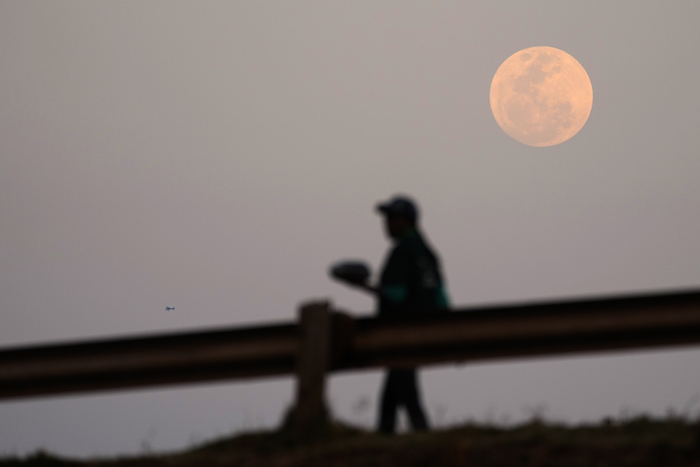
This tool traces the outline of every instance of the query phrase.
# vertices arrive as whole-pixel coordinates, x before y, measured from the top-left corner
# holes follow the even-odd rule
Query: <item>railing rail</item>
[[[0,349],[0,399],[12,399],[70,393],[201,382],[218,380],[298,374],[297,404],[318,407],[323,398],[323,377],[327,371],[343,371],[388,366],[414,366],[458,361],[462,362],[656,347],[700,344],[700,290],[675,293],[474,308],[399,319],[375,318],[352,318],[346,314],[331,311],[327,303],[315,303],[302,307],[300,324],[292,322],[275,325],[52,345]]]

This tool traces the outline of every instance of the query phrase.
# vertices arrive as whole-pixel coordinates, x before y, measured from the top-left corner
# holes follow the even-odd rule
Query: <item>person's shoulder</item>
[[[419,236],[407,236],[400,239],[394,247],[391,255],[398,261],[402,261],[410,263],[414,263],[420,260],[420,258],[428,254],[428,250],[426,246]]]
[[[418,231],[415,231],[410,235],[405,236],[400,243],[404,248],[411,251],[415,253],[421,253],[425,251],[430,249],[423,237]]]
[[[401,253],[409,254],[416,251],[421,248],[422,243],[418,235],[405,235],[394,245],[394,250]]]
[[[422,260],[422,258],[429,258],[430,262],[439,268],[440,261],[438,256],[435,251],[418,230],[415,236],[413,236],[407,244],[406,248],[411,250],[409,254],[418,260]]]

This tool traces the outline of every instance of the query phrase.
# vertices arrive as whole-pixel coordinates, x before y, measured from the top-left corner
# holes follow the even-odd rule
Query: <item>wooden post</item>
[[[329,417],[325,401],[325,377],[330,365],[331,341],[331,316],[328,302],[316,302],[303,305],[300,310],[300,338],[296,372],[297,378],[296,404],[289,413],[285,422],[285,426],[295,431],[306,431],[322,427],[328,423]]]

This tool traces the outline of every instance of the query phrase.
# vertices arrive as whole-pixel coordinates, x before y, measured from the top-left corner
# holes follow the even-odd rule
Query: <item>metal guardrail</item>
[[[700,344],[700,290],[686,292],[584,300],[573,300],[512,306],[485,307],[398,321],[362,318],[354,321],[355,330],[353,338],[342,360],[336,363],[335,369],[348,369],[398,365],[419,365],[453,361],[472,361],[632,349],[666,346]]]
[[[0,351],[0,399],[19,398],[64,393],[106,390],[264,376],[282,375],[294,372],[298,341],[297,324],[290,324],[131,338],[5,349]]]
[[[65,393],[107,390],[292,374],[298,374],[298,406],[308,391],[317,402],[323,398],[323,377],[327,371],[343,371],[388,366],[436,364],[453,361],[467,362],[489,359],[501,359],[666,346],[700,344],[700,290],[676,293],[475,308],[401,319],[371,318],[352,318],[346,314],[330,311],[328,304],[318,303],[303,307],[299,324],[292,322],[276,325],[53,345],[0,349],[0,399],[13,399]]]

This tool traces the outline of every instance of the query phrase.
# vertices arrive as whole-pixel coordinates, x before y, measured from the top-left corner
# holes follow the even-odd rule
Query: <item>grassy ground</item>
[[[604,422],[598,425],[578,426],[573,427],[543,423],[535,421],[515,427],[507,428],[479,425],[468,425],[425,433],[413,433],[395,436],[384,436],[338,424],[305,436],[282,432],[264,432],[245,434],[210,442],[182,453],[115,459],[101,459],[78,461],[58,458],[45,453],[37,453],[29,457],[0,459],[0,466],[29,466],[132,467],[161,466],[184,467],[196,466],[289,467],[295,466],[364,467],[422,466],[441,467],[466,466],[565,466],[569,467],[608,466],[700,466],[700,423],[677,419],[653,420],[645,416],[622,422]]]

